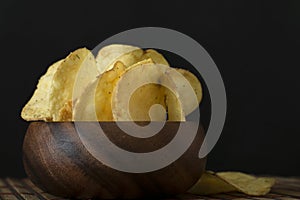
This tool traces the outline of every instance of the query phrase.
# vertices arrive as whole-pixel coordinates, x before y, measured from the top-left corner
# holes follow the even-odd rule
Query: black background
[[[187,1],[98,1],[94,2],[84,1],[63,1],[59,2],[49,1],[23,1],[9,0],[0,2],[0,42],[1,74],[0,85],[1,93],[0,116],[1,120],[0,147],[0,177],[12,176],[17,177],[25,176],[22,164],[21,154],[22,142],[28,123],[19,118],[21,109],[31,96],[39,78],[51,63],[65,56],[70,52],[82,46],[92,49],[103,40],[112,35],[128,29],[146,26],[156,26],[170,28],[184,33],[196,40],[209,52],[221,72],[226,88],[228,100],[227,120],[221,137],[208,159],[208,169],[219,170],[238,170],[251,173],[285,175],[300,175],[300,128],[299,124],[300,106],[299,56],[300,42],[300,1],[273,1],[251,0],[247,1],[235,0],[219,1],[215,0],[205,1],[194,1],[198,4]]]

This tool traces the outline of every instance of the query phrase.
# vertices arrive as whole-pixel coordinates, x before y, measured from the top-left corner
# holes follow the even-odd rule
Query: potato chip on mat
[[[268,193],[275,182],[275,178],[263,177],[257,177],[243,173],[239,172],[220,172],[216,173],[216,177],[217,176],[228,183],[233,186],[239,191],[244,193],[248,195],[258,196],[267,194]]]
[[[219,172],[215,173],[210,171],[206,171],[203,175],[193,187],[189,191],[189,193],[200,195],[207,195],[228,192],[238,191],[248,195],[257,196],[266,195],[271,189],[271,188],[275,183],[275,179],[268,177],[257,177],[243,173],[239,172]]]

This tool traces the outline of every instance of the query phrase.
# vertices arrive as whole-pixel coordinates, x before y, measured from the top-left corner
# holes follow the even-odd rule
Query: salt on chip
[[[39,80],[36,90],[35,90],[33,95],[26,105],[25,105],[23,109],[22,108],[21,116],[24,120],[31,121],[41,120],[48,121],[52,119],[52,116],[50,111],[49,98],[50,98],[49,91],[52,85],[52,80],[55,73],[60,65],[63,61],[64,60],[60,60],[51,65],[47,70],[47,71]]]
[[[81,48],[76,50],[67,56],[63,62],[59,65],[53,77],[52,83],[52,87],[50,89],[50,109],[53,121],[71,121],[70,114],[62,110],[67,103],[73,99],[78,98],[90,81],[94,79],[97,76],[98,72],[93,54],[89,50],[85,48]],[[77,73],[81,71],[83,73]]]
[[[112,44],[107,46],[106,46],[99,50],[99,51],[96,57],[96,61],[98,70],[100,74],[104,73],[106,71],[110,70],[119,57],[123,55],[138,49],[140,49],[140,48],[133,46],[129,45],[117,44]]]

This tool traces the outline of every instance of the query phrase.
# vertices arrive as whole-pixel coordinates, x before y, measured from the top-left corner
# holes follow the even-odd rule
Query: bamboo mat
[[[270,193],[264,196],[257,197],[244,195],[244,194],[236,192],[232,193],[227,193],[215,195],[207,196],[197,196],[188,194],[180,195],[174,198],[170,198],[167,200],[176,199],[184,199],[203,200],[201,199],[210,200],[220,200],[233,199],[238,200],[242,199],[261,200],[267,200],[271,199],[286,200],[300,199],[300,178],[292,178],[276,177],[276,183],[273,187]],[[63,200],[66,198],[57,197],[42,191],[31,183],[29,179],[15,179],[8,178],[4,179],[0,179],[0,200]]]

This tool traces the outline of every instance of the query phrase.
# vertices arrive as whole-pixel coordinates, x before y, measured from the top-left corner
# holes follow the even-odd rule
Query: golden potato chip
[[[113,69],[116,62],[121,62],[127,69],[132,68],[136,66],[148,63],[157,63],[165,65],[168,65],[168,63],[162,55],[156,51],[151,49],[145,51],[136,47],[125,45],[109,45],[111,46],[104,47],[102,51],[100,50],[97,57],[98,64],[101,63],[102,69],[97,68],[102,72]],[[135,113],[134,119],[139,120],[147,120],[148,114],[146,118],[141,118],[142,114],[147,108],[140,110],[142,112],[138,112],[139,106],[131,106],[135,103],[142,102],[149,102],[143,106],[148,107],[152,104],[150,98],[146,101],[142,100],[156,94],[153,92],[155,91],[159,92],[159,86],[150,85],[148,86],[144,86],[138,90],[143,90],[143,95],[139,95],[139,92],[134,93],[134,97],[130,104],[132,109],[133,109],[132,113]],[[100,92],[97,92],[96,98],[96,102],[98,102],[95,106],[98,107],[97,112],[98,120],[113,120],[109,113],[110,113],[111,107],[107,106],[100,109],[99,102],[102,102],[97,100],[102,99],[111,99],[110,95],[104,94]],[[104,67],[109,61],[101,62],[106,59],[111,61],[109,66]],[[105,81],[106,77],[99,78],[103,81]],[[101,89],[95,89],[98,91],[101,91]],[[157,96],[151,99],[159,98]],[[105,105],[104,102],[100,104]],[[98,85],[97,88],[101,88]],[[162,101],[160,97],[160,103]],[[119,76],[121,76],[122,72]],[[116,82],[119,80],[115,80]],[[118,57],[116,56],[121,55]],[[157,118],[158,116],[154,117]],[[136,99],[136,101],[133,100]],[[105,114],[99,114],[104,113]]]
[[[160,78],[162,72],[155,71],[151,64],[138,64],[133,67],[129,67],[121,78],[118,82],[114,90],[114,94],[112,101],[112,106],[114,110],[114,119],[117,121],[150,121],[149,111],[151,106],[155,104],[159,104],[164,106],[165,102],[164,95],[160,89],[160,85],[155,84]],[[154,112],[152,116],[157,118],[151,120],[158,121],[165,121],[166,117],[166,113],[159,113],[159,109],[157,113]]]
[[[25,120],[30,121],[41,120],[48,121],[52,119],[52,116],[50,110],[49,99],[50,97],[49,92],[52,84],[52,80],[54,75],[57,70],[57,69],[63,61],[64,60],[60,60],[50,66],[47,71],[40,79],[38,83],[37,88],[34,92],[33,96],[31,98],[22,110],[21,115],[21,117]]]
[[[161,54],[156,51],[152,49],[149,49],[145,51],[142,49],[137,49],[124,54],[123,54],[114,60],[109,66],[105,67],[105,69],[106,71],[112,69],[114,65],[115,62],[118,61],[122,62],[126,67],[129,67],[141,61],[148,59],[152,59],[152,61],[156,64],[160,64],[169,66],[168,62],[166,60]]]
[[[153,64],[140,64],[133,67],[129,67],[118,82],[114,91],[112,102],[114,113],[114,119],[118,121],[164,121],[167,119],[174,121],[184,121],[184,116],[182,110],[181,101],[169,101],[170,105],[166,104],[169,97],[168,89],[158,83],[162,82],[159,80],[164,76],[166,71],[170,67],[157,66]],[[129,101],[129,107],[127,106]],[[165,111],[168,110],[168,113]]]
[[[153,60],[150,58],[146,58],[148,59],[145,59],[136,63],[132,64],[134,65],[129,66],[125,66],[126,68],[126,70],[128,70],[135,67],[145,64],[154,64]]]
[[[119,57],[123,55],[138,49],[140,49],[140,48],[133,46],[129,45],[117,44],[114,44],[103,47],[102,49],[100,49],[96,57],[96,61],[98,70],[101,74],[111,69]]]
[[[50,109],[53,121],[62,121],[64,120],[69,121],[73,118],[66,118],[66,116],[70,116],[70,113],[60,112],[67,102],[72,101],[72,99],[76,99],[82,93],[84,88],[88,85],[88,83],[96,77],[98,73],[95,60],[93,54],[89,50],[85,48],[80,48],[70,54],[65,59],[59,66],[53,77],[52,84],[50,90]],[[83,73],[77,73],[81,71]],[[61,116],[62,113],[65,116]]]
[[[198,103],[200,103],[202,99],[202,87],[200,82],[196,76],[192,73],[184,69],[179,69],[178,67],[176,70],[180,73],[188,80],[192,87],[193,88],[198,100]]]
[[[155,64],[160,64],[164,65],[169,66],[169,64],[162,54],[158,53],[156,50],[150,49],[146,49],[148,50],[145,50],[142,60],[143,59],[151,58]]]
[[[167,120],[170,121],[185,121],[185,113],[183,112],[182,103],[178,94],[167,88],[163,87],[162,89],[164,90],[165,96],[166,105],[167,113]]]
[[[152,105],[159,104],[166,108],[165,100],[165,96],[163,92],[160,88],[161,88],[161,86],[156,84],[148,84],[138,88],[131,96],[131,97],[129,101],[129,109],[130,115],[133,121],[151,121],[151,118],[154,121],[165,121],[167,118],[167,113],[162,113],[158,110],[157,109],[156,111],[154,106],[152,112],[149,113],[150,109]],[[126,119],[122,118],[120,119],[124,120]]]
[[[129,67],[125,66],[122,62],[118,61],[114,64],[114,67],[110,70],[103,73],[86,88],[84,93],[80,97],[77,102],[74,109],[74,113],[75,117],[74,120],[81,121],[89,121],[93,120],[106,121],[111,121],[115,120],[112,115],[111,100],[112,93],[116,84],[124,72],[136,66],[149,63],[153,63],[152,59],[149,58],[136,63]],[[149,93],[150,96],[153,93]]]
[[[159,104],[163,106],[164,108],[166,107],[165,102],[165,100],[164,91],[162,91],[161,86],[156,84],[148,84],[141,87],[140,87],[134,92],[130,98],[129,103],[129,109],[132,120],[137,121],[150,121],[149,111],[152,105]],[[133,68],[142,66],[148,64],[154,64],[154,61],[152,60],[152,56],[148,56],[149,54],[145,57],[146,59],[136,63],[126,68],[126,72],[127,71]],[[152,120],[159,121],[165,121],[166,119],[166,114],[162,114],[159,110],[153,110],[156,107],[152,107],[152,112],[150,112],[152,119]],[[146,75],[146,73],[148,77],[150,74],[146,72],[142,72]],[[121,119],[124,120],[125,122],[125,119]],[[137,78],[136,76],[135,79]]]
[[[113,121],[112,111],[111,106],[111,99],[112,93],[117,81],[119,80],[121,76],[125,71],[126,67],[123,63],[118,61],[114,65],[114,66],[111,70],[107,71],[102,74],[96,79],[89,84],[85,91],[80,97],[76,103],[74,109],[74,121],[94,121],[96,120],[101,121]]]
[[[187,76],[191,77],[195,75],[191,75],[189,71],[184,71],[185,73],[184,74],[186,75],[182,75],[181,71],[177,70],[173,68],[169,68],[165,73],[167,75],[162,77],[161,83],[164,84],[172,85],[172,90],[177,92],[179,96],[175,97],[173,94],[173,98],[170,94],[170,98],[168,100],[167,104],[170,104],[170,102],[175,102],[179,100],[180,100],[181,104],[182,104],[183,112],[185,116],[189,114],[197,108],[199,104],[198,99],[198,98],[194,89],[188,80],[192,78],[187,79],[186,76]],[[198,80],[199,85],[197,86],[197,90],[201,89],[201,87],[199,82]]]
[[[220,172],[216,173],[216,175],[228,183],[233,186],[239,191],[244,193],[248,195],[258,196],[267,194],[268,193],[275,182],[275,178],[261,177],[256,177],[239,172]]]
[[[74,104],[73,115],[72,117],[74,121],[97,121],[97,117],[95,109],[95,91],[98,83],[98,79],[101,75],[100,76],[92,81],[91,82],[85,89],[81,96],[78,98]],[[103,115],[105,115],[104,112]]]
[[[210,172],[206,171],[208,172],[204,172],[200,179],[198,181],[188,192],[193,194],[202,195],[208,195],[221,193],[230,192],[236,191],[236,188],[226,182],[215,175],[214,173]]]
[[[216,194],[225,192],[229,192],[238,191],[248,195],[257,196],[264,195],[268,193],[275,182],[275,178],[263,177],[257,177],[249,175],[239,172],[220,172],[216,173],[212,172],[205,172],[199,180],[189,191],[189,193],[201,195],[205,195]]]
[[[202,95],[201,86],[197,79],[193,75],[186,71],[178,69],[179,72],[189,81],[182,81],[182,78],[178,78],[165,68],[169,65],[165,58],[159,53],[153,49],[149,49],[145,51],[137,47],[126,45],[109,45],[100,50],[97,57],[98,64],[92,53],[85,48],[78,49],[67,56],[64,60],[54,64],[40,80],[38,87],[32,98],[24,108],[21,114],[24,119],[29,120],[62,121],[69,121],[74,120],[73,111],[73,105],[75,101],[82,102],[87,101],[87,97],[93,97],[91,101],[82,108],[76,110],[80,113],[84,110],[89,110],[85,116],[81,114],[78,120],[90,120],[89,114],[92,110],[93,104],[96,108],[96,113],[97,117],[92,119],[102,121],[108,121],[115,120],[112,115],[111,104],[111,100],[112,94],[117,83],[123,74],[129,72],[132,68],[143,67],[129,80],[133,82],[153,77],[159,84],[161,81],[161,76],[169,76],[173,78],[172,88],[166,88],[158,84],[147,84],[139,88],[133,93],[129,103],[130,115],[133,115],[133,120],[140,121],[150,120],[149,113],[156,120],[160,121],[166,119],[166,113],[161,112],[162,108],[167,109],[167,120],[177,121],[181,121],[185,120],[183,109],[188,113],[189,109],[186,108],[185,101],[190,98],[181,96],[187,94],[184,90],[183,85],[190,81],[196,93],[201,95],[197,96],[200,102]],[[159,74],[150,68],[144,68],[143,66],[150,63],[159,64],[165,66],[158,70]],[[92,88],[96,90],[95,94],[89,93]],[[187,101],[187,104],[195,105],[192,101]],[[99,71],[104,73],[97,78]],[[159,107],[153,105],[163,105]]]

